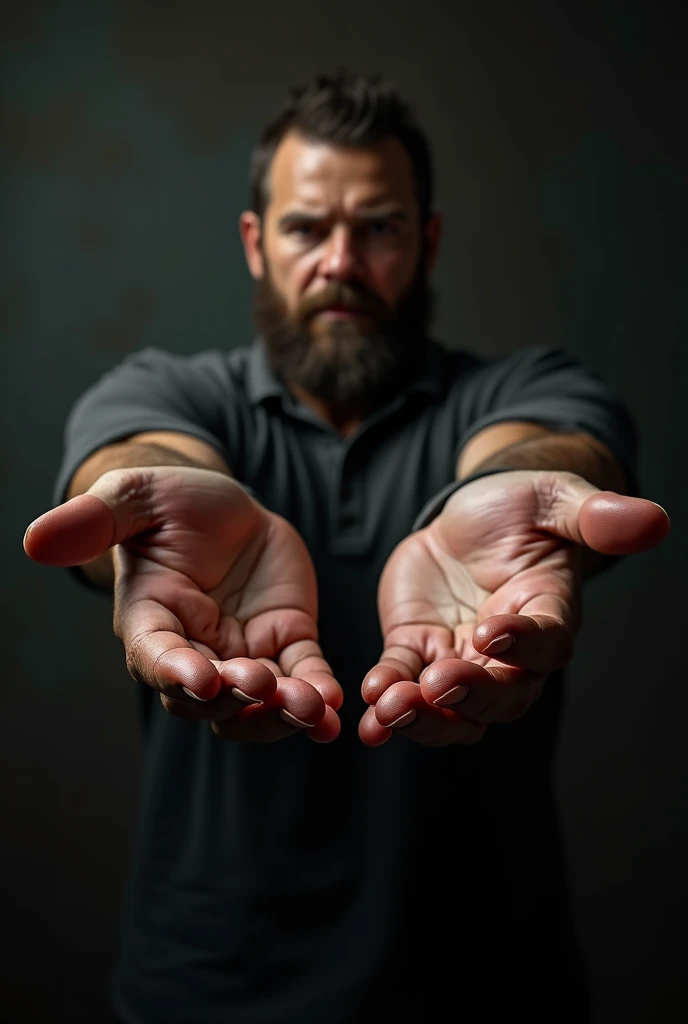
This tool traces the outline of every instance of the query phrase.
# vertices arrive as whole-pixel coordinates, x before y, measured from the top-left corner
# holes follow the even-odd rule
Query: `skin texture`
[[[158,690],[163,707],[178,717],[210,720],[213,731],[222,738],[270,743],[304,729],[312,740],[328,743],[340,733],[337,712],[343,697],[317,642],[317,603],[315,575],[309,554],[299,535],[285,520],[260,507],[230,478],[215,471],[177,466],[111,470],[100,476],[86,494],[80,495],[38,518],[27,530],[23,544],[29,556],[46,565],[76,565],[97,557],[115,543],[114,630],[125,646],[127,668],[134,679]]]
[[[396,728],[418,743],[435,746],[479,741],[490,723],[515,721],[540,697],[547,675],[570,660],[580,623],[581,557],[585,547],[606,554],[630,554],[651,548],[665,539],[670,524],[664,509],[650,501],[602,491],[572,472],[512,471],[475,481],[456,492],[432,524],[402,541],[386,564],[379,586],[379,613],[386,647],[377,666],[368,673],[361,691],[370,706],[360,722],[359,735],[371,747],[385,742]]]
[[[315,741],[328,742],[337,737],[342,693],[318,645],[315,573],[304,543],[287,521],[260,508],[231,478],[214,451],[198,452],[200,442],[181,436],[146,435],[155,449],[120,444],[95,455],[75,476],[74,497],[29,525],[24,542],[26,554],[45,565],[103,564],[104,579],[111,571],[107,551],[112,547],[115,583],[114,628],[124,645],[131,676],[159,691],[162,705],[174,716],[207,720],[218,737],[269,743],[304,729]],[[477,481],[456,493],[433,524],[404,540],[390,556],[379,584],[379,613],[386,648],[362,685],[368,708],[358,730],[364,744],[379,745],[400,729],[410,740],[431,745],[476,742],[491,722],[510,722],[525,713],[540,692],[548,673],[570,659],[580,619],[581,561],[585,550],[622,554],[651,548],[668,532],[667,514],[653,503],[596,488],[620,487],[621,475],[610,456],[580,436],[548,445],[553,433],[531,423],[498,424],[472,439],[457,467],[462,476],[507,450],[512,459],[522,453],[519,470]],[[294,317],[340,285],[366,292],[387,311],[398,307],[421,266],[433,268],[441,232],[439,216],[421,225],[410,159],[393,138],[368,148],[338,148],[289,134],[277,149],[269,174],[269,200],[262,220],[252,211],[242,213],[239,226],[249,271],[257,282],[268,275],[288,317]],[[294,394],[346,438],[372,410],[368,402],[341,408],[287,381]],[[322,308],[309,320],[312,342],[326,357],[343,338],[332,312]],[[375,320],[349,310],[352,329],[373,330]],[[184,465],[200,458],[205,469]]]
[[[359,286],[390,308],[397,304],[415,278],[424,241],[426,272],[434,266],[441,230],[441,219],[435,215],[422,227],[415,193],[412,165],[400,142],[391,138],[366,149],[343,148],[307,141],[297,134],[288,134],[278,148],[270,168],[269,201],[262,221],[252,210],[242,213],[239,225],[249,271],[256,280],[261,280],[269,268],[272,285],[282,299],[287,316],[294,316],[334,285]],[[297,386],[292,388],[296,396],[346,436],[353,432],[370,409],[363,403],[356,409],[341,409],[322,401]],[[311,320],[312,343],[326,354],[333,343],[331,312],[323,310]],[[374,326],[369,318],[353,317],[353,323],[363,330]]]

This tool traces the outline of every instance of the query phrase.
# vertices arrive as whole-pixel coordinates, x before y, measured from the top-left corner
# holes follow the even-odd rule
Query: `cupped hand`
[[[115,545],[114,631],[124,644],[128,671],[133,678],[158,690],[163,706],[176,717],[207,720],[217,735],[232,740],[272,742],[302,730],[314,741],[329,742],[339,734],[342,692],[318,644],[316,578],[305,544],[289,522],[258,505],[233,479],[214,471],[176,466],[109,470],[89,490],[39,517],[28,527],[23,544],[29,557],[46,565],[85,565]]]
[[[385,648],[379,662],[366,676],[361,691],[369,706],[358,727],[362,741],[372,746],[384,743],[396,729],[421,744],[436,746],[479,741],[490,723],[518,720],[539,696],[548,675],[571,659],[581,616],[581,554],[586,547],[604,554],[620,555],[644,551],[661,542],[670,528],[667,513],[652,501],[601,491],[574,473],[545,471],[510,471],[486,477],[457,490],[439,516],[427,527],[407,537],[390,556],[379,582],[378,603]]]

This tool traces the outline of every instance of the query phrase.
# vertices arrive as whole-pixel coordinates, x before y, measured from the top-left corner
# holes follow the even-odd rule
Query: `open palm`
[[[522,716],[538,696],[549,673],[570,659],[580,620],[582,543],[609,553],[631,552],[651,546],[666,532],[667,515],[652,502],[601,492],[573,473],[508,472],[480,480],[458,491],[430,526],[409,536],[393,551],[380,579],[378,602],[384,642],[384,654],[363,682],[363,696],[370,705],[359,727],[362,740],[373,745],[388,739],[391,726],[402,727],[408,737],[430,745],[478,740],[490,722],[506,722]]]
[[[215,733],[226,738],[272,741],[305,726],[314,740],[330,740],[338,734],[341,692],[318,645],[316,579],[310,556],[298,533],[283,519],[259,506],[232,479],[213,471],[180,467],[113,470],[103,475],[87,492],[41,517],[31,526],[24,543],[30,556],[49,564],[84,564],[116,542],[114,627],[124,644],[128,669],[133,677],[160,690],[163,706],[181,717],[210,719]]]

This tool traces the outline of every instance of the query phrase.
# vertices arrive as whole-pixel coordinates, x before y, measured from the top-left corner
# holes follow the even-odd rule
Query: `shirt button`
[[[344,527],[348,527],[353,526],[356,522],[356,516],[351,512],[346,512],[342,514],[340,520],[340,524]]]

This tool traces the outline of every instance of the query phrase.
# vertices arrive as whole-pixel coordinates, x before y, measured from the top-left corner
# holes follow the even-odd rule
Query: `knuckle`
[[[125,658],[126,669],[131,677],[137,682],[141,683],[145,682],[144,676],[140,669],[136,650],[133,650],[131,646],[126,649]]]
[[[127,670],[132,677],[138,682],[145,683],[151,683],[150,673],[146,672],[144,668],[146,657],[145,645],[148,635],[144,633],[133,637],[127,645],[125,658]]]

